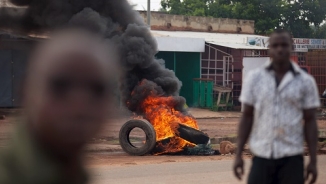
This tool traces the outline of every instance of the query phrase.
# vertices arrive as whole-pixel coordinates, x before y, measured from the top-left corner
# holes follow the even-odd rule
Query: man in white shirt
[[[249,137],[250,148],[254,156],[251,170],[248,181],[249,184],[263,184],[267,183],[288,184],[304,184],[304,178],[303,146],[305,138],[309,148],[310,160],[306,170],[306,180],[310,176],[310,184],[315,183],[317,176],[316,160],[317,137],[317,127],[315,114],[316,108],[320,107],[320,102],[318,92],[315,81],[312,76],[301,70],[298,65],[290,61],[290,57],[293,43],[291,34],[285,30],[275,30],[270,37],[269,53],[271,58],[271,62],[260,68],[249,73],[244,82],[240,100],[244,105],[244,111],[240,122],[238,134],[238,146],[236,160],[234,166],[234,172],[237,178],[241,179],[244,172],[243,167],[243,161],[241,154],[244,146]]]

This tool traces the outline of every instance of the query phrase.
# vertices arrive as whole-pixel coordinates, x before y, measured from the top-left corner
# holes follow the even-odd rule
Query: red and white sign
[[[294,43],[294,49],[296,50],[300,50],[317,49],[326,49],[326,39],[305,39],[299,38],[295,38],[293,39]]]

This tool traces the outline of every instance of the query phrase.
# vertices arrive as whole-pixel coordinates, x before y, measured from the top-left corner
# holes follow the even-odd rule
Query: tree
[[[161,0],[161,3],[162,9],[167,11],[168,12],[172,14],[181,15],[185,14],[184,8],[180,0]]]
[[[280,23],[281,27],[285,28],[291,31],[294,37],[300,37],[304,38],[304,37],[308,38],[312,37],[314,33],[314,29],[311,29],[311,24],[317,27],[325,20],[326,16],[326,10],[325,8],[326,4],[326,0],[308,0],[310,1],[302,0],[297,0],[295,1],[286,1],[282,12],[283,12],[280,18]]]
[[[282,0],[238,0],[235,4],[234,2],[234,7],[233,12],[234,18],[241,19],[245,19],[254,20],[255,22],[255,32],[258,34],[267,34],[269,33],[278,26],[279,18],[280,13],[281,15],[282,4],[283,4]]]
[[[232,18],[234,17],[232,12],[233,4],[232,6],[231,1],[210,1],[208,5],[208,12],[207,12],[209,16],[215,17],[226,18]]]
[[[207,16],[207,1],[205,0],[183,0],[183,4],[185,8],[186,13],[187,11],[186,15],[201,16]]]
[[[314,31],[311,27],[312,24],[317,28],[326,19],[326,0],[250,0],[182,0],[184,1],[176,0],[162,0],[161,3],[163,9],[172,14],[190,15],[199,16],[208,16],[220,18],[225,18],[246,19],[255,21],[255,32],[258,34],[266,35],[276,28],[286,28],[290,30],[295,37],[312,37],[315,35]]]
[[[172,14],[182,15],[197,16],[207,16],[207,4],[206,6],[207,0],[182,0],[184,1],[176,0],[161,0],[161,3],[162,9],[167,11]]]
[[[326,24],[324,24],[318,27],[314,27],[312,28],[314,31],[314,36],[312,37],[322,39],[326,39]]]

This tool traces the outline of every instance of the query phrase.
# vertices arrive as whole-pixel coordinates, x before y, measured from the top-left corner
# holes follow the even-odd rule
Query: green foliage
[[[322,38],[326,38],[326,30],[325,26],[320,26],[326,18],[326,0],[182,0],[161,0],[162,9],[172,14],[202,16],[208,16],[220,18],[229,18],[253,20],[255,21],[255,30],[257,34],[266,35],[276,28],[285,28],[290,30],[294,37],[304,37],[308,38],[313,37]]]
[[[182,15],[197,16],[207,16],[207,4],[206,6],[207,1],[205,0],[183,0],[182,2],[179,0],[161,0],[161,3],[162,9],[167,11],[172,14]]]
[[[315,38],[326,39],[326,24],[324,24],[318,27],[312,27],[313,33],[314,34],[313,37]]]
[[[310,25],[314,25],[318,28],[321,23],[325,20],[326,16],[326,10],[325,8],[326,4],[326,0],[311,0],[307,1],[303,0],[297,0],[295,1],[290,1],[291,3],[286,1],[282,11],[283,13],[280,19],[280,25],[285,28],[292,31],[294,37],[299,37],[303,38],[305,37],[307,38],[314,37],[314,29],[311,29]]]

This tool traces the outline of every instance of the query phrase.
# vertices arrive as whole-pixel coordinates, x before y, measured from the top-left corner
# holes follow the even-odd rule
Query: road
[[[93,174],[93,183],[98,184],[153,184],[151,183],[160,184],[175,183],[173,184],[184,183],[189,184],[193,183],[200,184],[216,183],[221,184],[237,184],[246,183],[245,180],[241,182],[236,180],[233,176],[231,169],[233,162],[232,160],[226,160],[212,161],[206,160],[196,161],[196,157],[193,157],[193,162],[171,162],[156,164],[127,165],[117,166],[102,165],[97,167],[91,167]],[[319,165],[319,178],[317,184],[326,184],[326,156],[320,156],[318,161]],[[248,158],[245,163],[247,173],[250,166],[250,161]]]
[[[88,162],[88,167],[93,173],[94,178],[93,183],[98,184],[102,184],[129,183],[133,184],[142,183],[202,183],[236,183],[240,183],[233,176],[231,169],[233,156],[208,156],[204,157],[200,156],[153,156],[133,157],[123,153],[112,154],[122,148],[111,150],[111,146],[119,147],[118,134],[121,127],[129,118],[123,118],[119,119],[112,119],[105,125],[99,135],[89,142],[95,148],[86,154]],[[236,134],[239,118],[221,118],[219,119],[199,119],[198,123],[201,130],[209,135],[211,138],[233,136]],[[0,120],[0,148],[6,145],[11,134],[11,130],[15,121],[10,121],[10,117],[5,120]],[[320,175],[319,184],[326,184],[326,155],[320,158]],[[326,120],[318,120],[319,128],[326,129]],[[250,160],[246,160],[247,173],[250,165]]]

